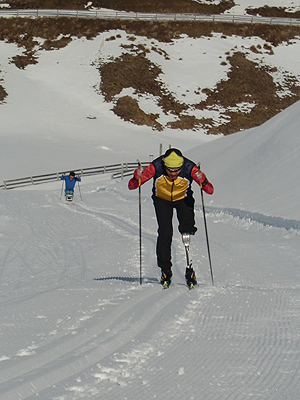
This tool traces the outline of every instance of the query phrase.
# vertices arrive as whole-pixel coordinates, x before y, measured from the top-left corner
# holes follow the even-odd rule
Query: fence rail
[[[187,21],[240,23],[257,24],[284,25],[300,26],[300,19],[294,18],[268,17],[264,17],[245,15],[217,14],[206,14],[208,15],[192,13],[150,13],[130,12],[110,10],[78,10],[32,9],[0,9],[0,17],[28,17],[34,18],[43,17],[57,17],[80,18],[105,19],[124,20],[158,21]]]
[[[74,170],[75,174],[82,176],[91,176],[99,174],[112,173],[111,178],[114,179],[120,178],[121,179],[133,173],[133,172],[137,167],[137,162],[129,163],[117,164],[102,166],[79,169]],[[12,189],[25,186],[42,184],[60,180],[61,175],[69,174],[69,171],[63,171],[41,175],[35,175],[27,177],[8,180],[3,180],[3,185],[0,185],[0,188],[5,189]],[[141,162],[143,167],[147,166],[150,162]]]

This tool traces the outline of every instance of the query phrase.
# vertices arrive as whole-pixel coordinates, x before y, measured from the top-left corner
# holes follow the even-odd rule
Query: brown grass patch
[[[285,7],[270,7],[266,5],[265,6],[256,8],[250,8],[246,9],[246,12],[251,15],[259,15],[263,17],[273,17],[292,18],[300,18],[300,11],[291,12],[287,11],[286,12],[287,8]]]
[[[37,57],[34,56],[33,52],[29,51],[27,53],[27,51],[22,55],[13,56],[10,62],[15,64],[19,69],[24,69],[30,64],[38,64]]]
[[[220,14],[234,6],[234,0],[221,0],[220,4],[217,5],[213,4],[200,4],[195,1],[189,0],[107,0],[93,0],[93,7],[98,8],[105,8],[123,11],[146,12],[178,12],[209,14]],[[53,9],[85,9],[87,2],[86,0],[10,0],[9,3],[13,9]]]
[[[5,99],[7,95],[7,93],[2,85],[0,83],[0,100],[2,103]]]
[[[148,60],[143,53],[137,55],[125,54],[111,62],[101,65],[99,68],[101,76],[101,80],[100,89],[104,96],[106,101],[112,101],[114,97],[120,93],[125,88],[132,87],[135,91],[135,93],[147,93],[158,97],[162,94],[161,83],[157,81],[158,75],[162,72],[160,68]]]
[[[131,122],[137,125],[145,125],[150,126],[157,130],[163,130],[162,126],[157,121],[158,115],[150,113],[148,114],[141,110],[138,104],[138,101],[129,96],[123,96],[117,100],[116,104],[113,109],[114,113],[123,119],[123,120]]]
[[[223,114],[231,119],[229,123],[218,126],[211,125],[207,132],[215,134],[220,133],[229,134],[237,131],[259,125],[272,117],[284,108],[282,101],[276,94],[276,86],[271,76],[265,71],[259,68],[257,64],[246,59],[244,55],[239,52],[228,58],[228,61],[231,65],[231,69],[228,75],[229,79],[218,84],[215,90],[209,94],[206,101],[197,105],[196,108],[203,109],[210,107],[222,107],[227,111]],[[236,112],[230,111],[231,107],[236,107],[241,103],[253,103],[255,104],[250,113]]]

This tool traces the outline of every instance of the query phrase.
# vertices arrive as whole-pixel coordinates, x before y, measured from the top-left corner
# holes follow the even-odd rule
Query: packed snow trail
[[[81,185],[83,201],[75,197],[75,205],[60,203],[55,183],[38,190],[34,188],[5,192],[1,206],[2,253],[0,283],[0,304],[2,319],[0,364],[1,400],[41,399],[45,400],[110,399],[139,399],[142,392],[145,399],[225,399],[239,400],[250,399],[295,400],[300,388],[296,373],[299,369],[300,312],[299,230],[273,227],[271,218],[268,226],[249,217],[243,218],[232,210],[207,207],[207,218],[215,285],[211,286],[201,207],[196,203],[197,233],[190,243],[190,251],[199,284],[190,292],[184,283],[185,250],[178,232],[174,229],[173,253],[174,273],[170,289],[162,290],[155,258],[156,222],[148,189],[143,190],[142,204],[143,286],[139,285],[138,224],[137,193],[128,191],[125,183],[94,179]]]

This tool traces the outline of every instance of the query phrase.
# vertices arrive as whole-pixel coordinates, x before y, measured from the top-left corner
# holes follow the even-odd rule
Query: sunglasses
[[[170,172],[177,172],[181,170],[183,168],[181,167],[175,168],[171,168],[165,167],[167,171],[168,170]]]

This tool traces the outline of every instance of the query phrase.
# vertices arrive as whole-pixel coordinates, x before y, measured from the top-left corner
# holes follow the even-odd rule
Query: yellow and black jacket
[[[149,180],[153,177],[153,196],[169,201],[173,202],[181,200],[185,198],[191,198],[193,193],[191,187],[192,181],[195,180],[200,185],[199,176],[199,170],[195,163],[184,157],[184,162],[181,170],[177,178],[173,182],[168,176],[163,161],[163,156],[160,156],[147,166],[143,171],[140,180],[133,178],[129,181],[128,186],[130,190],[135,189]],[[214,188],[204,175],[205,180],[202,184],[203,189],[206,193],[211,194],[214,192]]]
[[[195,165],[193,162],[187,159],[184,159],[184,163],[182,168],[178,176],[175,180],[171,180],[167,175],[161,156],[152,162],[153,166],[154,164],[155,172],[153,186],[153,195],[155,196],[172,202],[184,199],[186,197],[191,197],[192,195],[191,185],[192,181],[191,173],[192,169]]]

